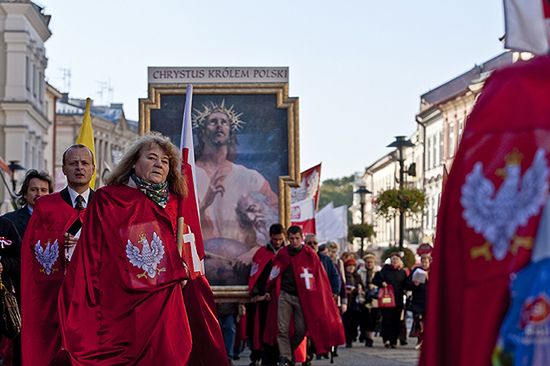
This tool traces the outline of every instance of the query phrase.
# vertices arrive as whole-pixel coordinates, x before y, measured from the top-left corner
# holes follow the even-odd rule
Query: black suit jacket
[[[20,261],[21,245],[24,234],[31,215],[26,205],[23,208],[10,212],[0,217],[0,237],[5,237],[3,238],[12,244],[0,246],[0,261],[3,267],[2,275],[2,280],[8,287],[13,286],[19,298],[20,286]]]

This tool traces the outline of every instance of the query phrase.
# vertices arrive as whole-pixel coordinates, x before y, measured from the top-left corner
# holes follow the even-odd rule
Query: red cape
[[[176,234],[177,199],[172,194],[164,210],[136,189],[125,186],[108,186],[97,191],[86,215],[82,233],[59,297],[59,311],[62,328],[63,344],[70,356],[73,366],[107,364],[128,365],[132,364],[155,365],[187,365],[192,341],[180,283],[188,277],[177,249]],[[149,255],[141,257],[146,248],[150,250]]]
[[[276,320],[278,297],[280,290],[281,275],[290,264],[292,267],[307,330],[307,336],[311,338],[318,354],[328,353],[331,347],[345,343],[344,329],[339,312],[333,297],[329,280],[316,252],[304,245],[301,251],[293,258],[289,253],[289,245],[280,250],[274,258],[271,272],[268,281],[268,288],[272,289],[272,294],[264,338],[268,344],[275,344],[277,332]]]
[[[217,319],[216,310],[214,299],[210,286],[204,275],[188,281],[183,291],[184,300],[187,308],[189,323],[191,329],[193,342],[190,358],[189,365],[192,366],[228,365],[229,363],[220,326]]]
[[[272,261],[276,254],[262,245],[256,252],[253,257],[252,261],[248,289],[250,296],[260,276],[263,272],[268,264]],[[252,334],[249,335],[252,341],[252,350],[262,350],[262,339],[264,330],[261,326],[262,322],[260,318],[261,314],[260,307],[263,305],[260,303],[254,303],[251,307],[251,318],[248,320],[253,323],[251,328]]]
[[[438,217],[436,241],[434,248],[434,260],[431,268],[425,335],[420,361],[420,366],[485,366],[491,364],[491,355],[509,300],[508,290],[510,274],[528,264],[543,205],[532,205],[533,209],[517,227],[510,225],[519,221],[518,216],[537,194],[519,194],[542,184],[536,181],[528,188],[522,184],[532,179],[525,172],[533,167],[537,149],[549,160],[550,122],[550,57],[543,57],[493,72],[467,121],[460,145],[444,190]],[[464,207],[476,201],[468,197],[468,191],[483,195],[488,191],[489,184],[466,184],[475,168],[495,187],[489,200],[500,203],[492,206],[479,198],[477,220],[469,219]],[[486,239],[482,231],[505,217],[504,228],[498,228],[493,233],[502,233],[512,228],[512,236],[501,255],[495,254],[495,241]],[[520,161],[519,182],[509,191],[509,184],[515,176],[507,170]],[[481,233],[475,230],[472,220],[481,225]],[[488,215],[488,220],[478,219]]]
[[[57,309],[57,295],[65,276],[65,261],[64,234],[79,216],[79,212],[62,199],[60,192],[39,198],[35,206],[25,234],[21,249],[21,297],[22,331],[21,335],[23,364],[27,365],[38,366],[42,365],[49,366],[61,349],[61,339]],[[37,246],[38,240],[42,249],[45,266],[41,265],[36,257],[41,258],[40,251]],[[53,250],[56,240],[58,250]],[[47,246],[49,242],[52,251],[48,251]],[[55,254],[49,258],[47,252]]]
[[[251,267],[249,279],[248,290],[250,295],[252,295],[252,292],[260,276],[269,262],[271,262],[275,255],[272,251],[268,249],[264,246],[261,246],[255,253],[253,257]]]

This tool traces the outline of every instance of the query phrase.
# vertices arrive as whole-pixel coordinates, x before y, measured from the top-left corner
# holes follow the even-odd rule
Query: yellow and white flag
[[[84,145],[90,149],[93,155],[93,162],[96,166],[94,136],[92,124],[90,108],[91,108],[91,99],[87,97],[84,115],[81,127],[75,143]],[[95,187],[96,171],[95,168],[90,182],[90,188],[94,189]]]

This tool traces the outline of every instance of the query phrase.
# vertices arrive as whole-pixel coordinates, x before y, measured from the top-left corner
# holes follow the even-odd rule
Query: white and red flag
[[[180,145],[182,152],[182,172],[186,180],[188,191],[187,196],[183,198],[179,205],[178,222],[178,245],[184,260],[189,267],[190,279],[182,290],[192,336],[192,347],[189,364],[195,366],[228,365],[228,360],[225,350],[223,337],[220,326],[216,317],[214,297],[209,284],[204,273],[204,245],[201,230],[199,208],[196,192],[195,165],[191,117],[193,87],[189,84],[187,86]]]
[[[296,225],[302,227],[304,234],[316,234],[315,214],[318,204],[320,181],[321,164],[319,164],[301,173],[301,183],[299,187],[291,189],[291,221],[292,225]]]
[[[550,49],[550,0],[504,0],[505,26],[506,30],[505,41],[505,47],[515,51],[526,51],[538,55],[544,55],[549,53]]]
[[[179,216],[184,218],[186,227],[183,237],[182,256],[189,267],[191,278],[196,278],[204,273],[204,247],[200,223],[199,207],[196,195],[197,190],[196,181],[193,139],[191,118],[192,108],[192,98],[193,88],[191,84],[188,84],[186,92],[186,100],[184,110],[180,146],[182,150],[182,172],[187,184],[188,193],[180,206],[180,212]]]

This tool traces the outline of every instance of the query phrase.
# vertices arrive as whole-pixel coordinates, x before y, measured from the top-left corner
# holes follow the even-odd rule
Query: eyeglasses
[[[319,243],[315,241],[307,241],[306,244],[309,245],[316,245]]]

